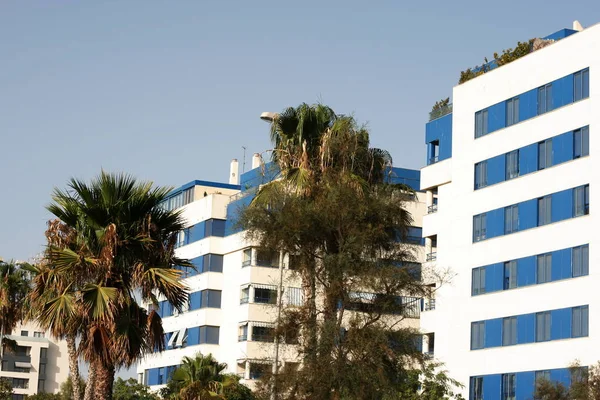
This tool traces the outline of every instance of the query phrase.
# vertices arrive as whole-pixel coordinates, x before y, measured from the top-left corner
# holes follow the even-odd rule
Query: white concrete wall
[[[600,273],[594,269],[600,255],[595,250],[597,239],[593,227],[600,222],[595,202],[600,185],[600,177],[593,164],[600,147],[600,140],[595,139],[599,114],[592,111],[600,106],[596,97],[600,92],[600,54],[598,50],[600,38],[600,26],[594,26],[516,61],[455,87],[453,91],[453,145],[451,162],[441,166],[433,165],[422,169],[423,188],[439,185],[438,214],[424,217],[424,235],[438,234],[437,268],[452,268],[456,277],[437,292],[436,310],[422,314],[422,331],[436,333],[435,357],[446,364],[452,376],[465,385],[464,394],[468,392],[469,376],[506,372],[527,371],[566,367],[577,358],[586,366],[600,360],[600,347],[594,345],[600,337],[600,319],[596,318],[595,310],[600,307],[600,298],[594,293],[600,282]],[[590,304],[589,338],[573,339],[470,351],[470,322],[475,321],[579,305]],[[586,277],[471,297],[471,268],[560,249],[590,242],[590,274]],[[590,215],[472,244],[472,217],[476,214],[584,184],[590,184]],[[474,191],[474,163],[583,126],[590,124],[590,157],[575,160],[489,187]],[[477,111],[582,69],[590,67],[590,97],[474,140],[474,115]]]

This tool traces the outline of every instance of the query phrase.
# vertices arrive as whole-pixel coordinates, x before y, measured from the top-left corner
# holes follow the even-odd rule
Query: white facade
[[[273,340],[268,338],[268,329],[274,326],[277,316],[277,294],[281,285],[283,306],[301,305],[302,292],[299,278],[289,269],[289,259],[287,255],[274,255],[273,263],[249,243],[242,232],[232,233],[229,228],[224,235],[207,237],[179,247],[176,251],[179,257],[195,260],[208,254],[222,255],[222,271],[200,273],[185,280],[192,293],[208,289],[220,291],[220,308],[204,307],[172,316],[163,316],[164,331],[184,333],[185,341],[170,340],[173,348],[148,357],[139,363],[137,369],[139,379],[156,390],[166,383],[170,368],[181,364],[182,357],[211,353],[220,362],[225,362],[228,367],[227,372],[238,374],[246,384],[252,384],[264,370],[271,370],[276,350]],[[241,191],[257,186],[262,166],[246,174],[255,176],[250,184],[242,177],[242,186],[237,188],[223,184],[203,182],[201,188],[196,180],[194,196],[182,209],[187,226],[196,226],[211,219],[233,219],[236,208],[228,205],[243,201],[247,193]],[[190,327],[207,326],[219,327],[218,343],[190,345],[190,335],[195,335]],[[283,367],[291,362],[295,366],[300,362],[294,343],[279,343],[279,366]],[[413,225],[420,228],[425,208],[424,193],[419,193],[417,202],[407,205],[415,220]],[[418,328],[418,319],[408,319],[403,323]],[[423,257],[423,250],[419,245],[418,257]],[[229,175],[234,176],[236,171],[231,170]],[[229,183],[235,185],[235,179]],[[190,234],[194,236],[193,227]]]
[[[437,239],[438,246],[435,266],[439,269],[450,269],[454,274],[452,280],[437,289],[435,310],[424,312],[421,318],[422,332],[435,334],[435,358],[444,363],[451,376],[465,385],[463,395],[468,398],[500,399],[510,385],[501,374],[516,373],[516,397],[509,398],[523,399],[533,388],[531,378],[536,371],[564,369],[577,359],[585,366],[595,364],[600,358],[600,348],[594,345],[600,336],[600,321],[594,312],[600,308],[600,298],[594,293],[600,282],[600,276],[594,266],[598,258],[595,248],[597,215],[592,204],[590,214],[525,229],[474,242],[474,215],[487,212],[488,234],[491,229],[489,218],[491,211],[588,184],[593,202],[600,178],[592,159],[600,149],[600,141],[593,138],[600,114],[593,111],[600,84],[596,77],[600,67],[600,26],[596,25],[562,39],[546,47],[453,88],[452,134],[451,157],[423,168],[421,172],[421,189],[439,195],[438,211],[423,218],[423,236]],[[567,161],[530,173],[519,172],[521,176],[474,190],[475,164],[586,126],[590,131],[589,155]],[[472,296],[472,276],[474,268],[488,266],[577,246],[589,244],[589,275],[562,279],[538,285],[541,274],[536,263],[535,282],[514,287],[504,274],[500,290]],[[589,97],[532,117],[478,138],[474,136],[476,112],[491,107],[488,124],[492,127],[492,106],[530,91],[589,67]],[[483,349],[472,349],[472,323],[585,305],[589,307],[589,336],[565,338],[574,331],[563,333],[561,339],[552,338],[543,342],[538,341],[538,321],[531,336],[519,325],[517,343],[502,336],[511,334],[486,326]],[[472,388],[472,377],[484,377],[486,386],[484,390]],[[500,335],[501,345],[487,343],[493,335]],[[562,151],[555,140],[554,158]],[[519,224],[531,216],[519,213]],[[565,326],[575,330],[573,320]],[[561,90],[556,83],[553,90]]]
[[[47,337],[44,331],[34,324],[23,324],[16,328],[13,335],[7,337],[11,340],[15,340],[18,347],[16,352],[5,350],[3,356],[0,377],[10,380],[13,386],[13,399],[22,400],[25,395],[32,395],[40,392],[53,393],[59,393],[60,385],[69,378],[69,366],[66,342]]]

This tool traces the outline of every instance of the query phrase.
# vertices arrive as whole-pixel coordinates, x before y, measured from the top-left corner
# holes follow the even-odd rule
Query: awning
[[[15,367],[20,368],[31,368],[32,366],[33,365],[29,362],[17,362],[19,361],[15,362]]]
[[[175,342],[177,336],[179,332],[180,331],[176,331],[175,333],[174,331],[170,338],[167,345],[167,348],[173,348],[173,346]]]
[[[183,345],[183,341],[187,338],[186,333],[187,328],[183,328],[179,331],[178,336],[178,338],[176,344],[177,347],[182,347]]]

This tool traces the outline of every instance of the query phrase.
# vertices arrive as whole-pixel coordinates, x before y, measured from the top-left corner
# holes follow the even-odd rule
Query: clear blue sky
[[[577,18],[586,27],[600,20],[600,2],[590,0],[574,2],[543,0],[491,2],[471,1],[261,1],[127,1],[7,0],[0,2],[0,186],[2,190],[0,213],[0,257],[26,259],[41,251],[48,205],[53,187],[63,187],[71,176],[88,179],[101,170],[125,171],[161,185],[178,186],[193,179],[226,181],[231,158],[242,158],[242,145],[248,146],[249,155],[269,149],[267,125],[257,118],[262,111],[275,111],[304,102],[324,102],[340,113],[352,113],[371,128],[373,145],[390,150],[398,167],[421,168],[425,159],[424,128],[428,112],[435,101],[450,94],[462,70],[481,62],[484,57],[533,37],[543,36],[570,25]]]

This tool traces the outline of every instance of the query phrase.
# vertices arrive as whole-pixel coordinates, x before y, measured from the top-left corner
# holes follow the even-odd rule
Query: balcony
[[[426,255],[426,260],[427,262],[431,261],[435,261],[437,258],[437,252],[431,252]]]
[[[429,206],[428,206],[427,210],[428,214],[430,214],[434,213],[438,211],[438,206],[437,204],[433,204]]]
[[[436,306],[436,300],[434,299],[425,299],[425,302],[423,306],[423,311],[428,311],[435,310]]]
[[[452,102],[448,104],[441,107],[431,111],[429,114],[429,122],[442,117],[453,112],[453,107]]]
[[[428,161],[427,165],[431,165],[437,163],[439,160],[439,156],[433,156],[435,157],[430,157],[428,160]]]

